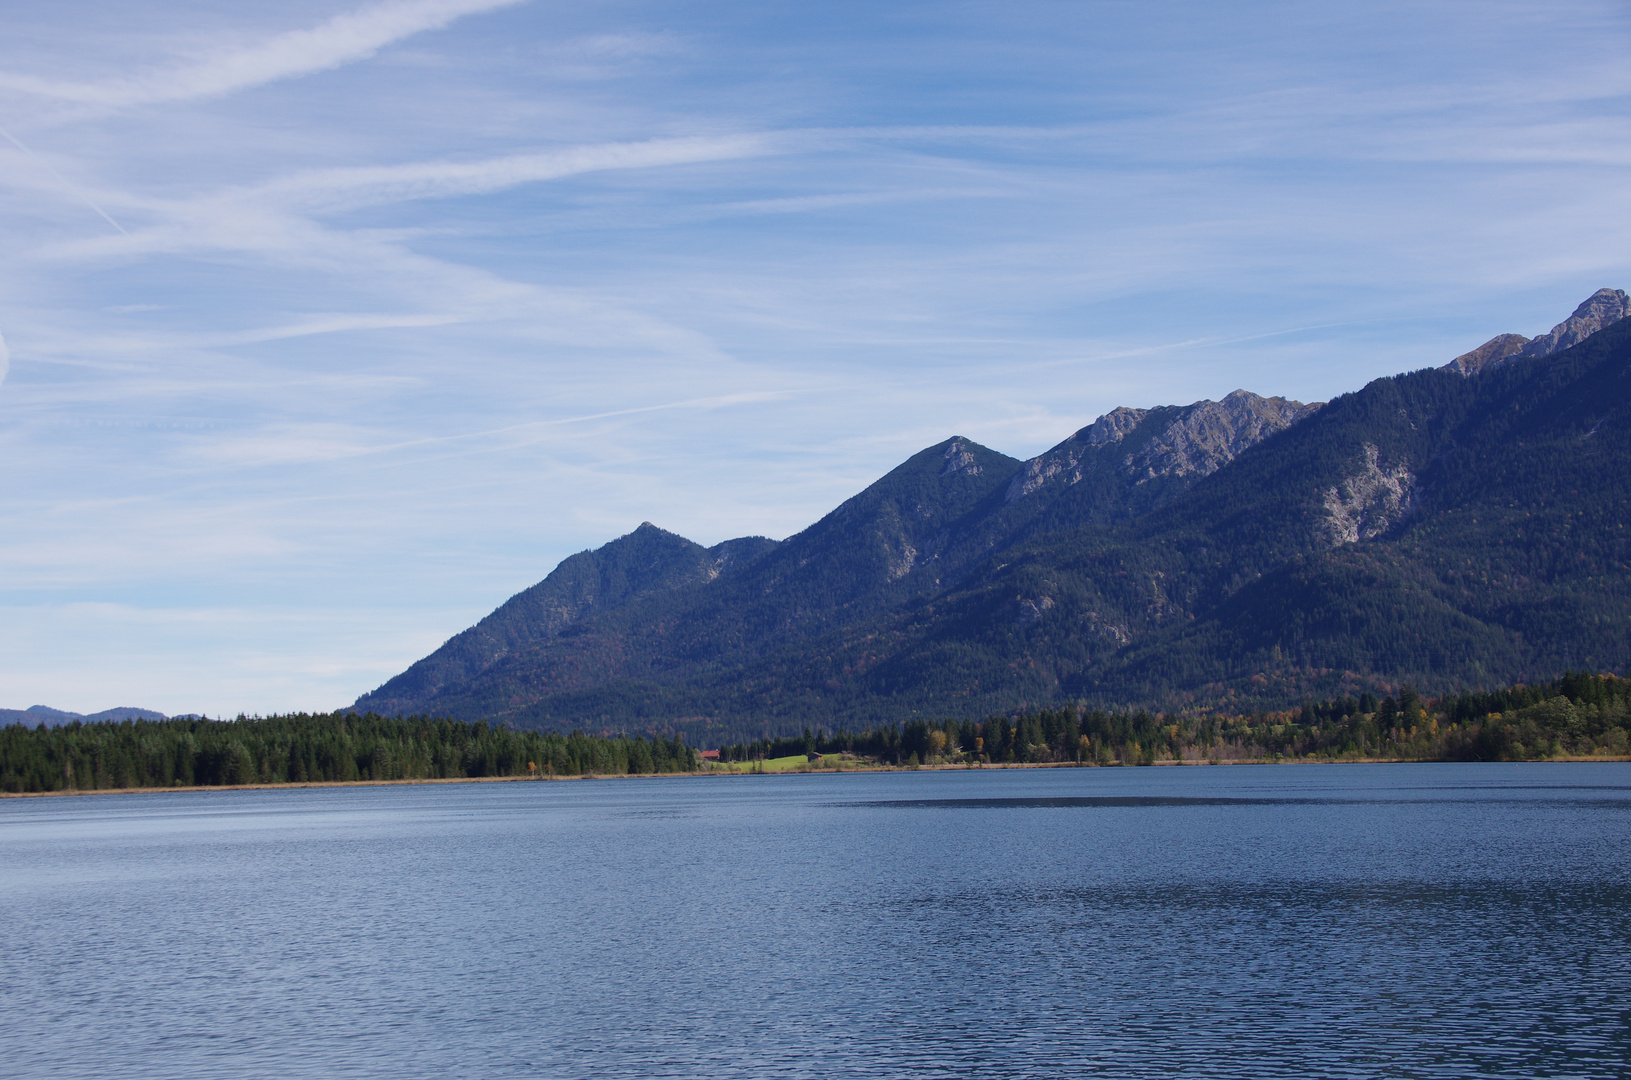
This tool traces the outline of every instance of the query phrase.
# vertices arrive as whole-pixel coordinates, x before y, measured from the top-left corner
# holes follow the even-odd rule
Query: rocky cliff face
[[[1631,300],[1623,290],[1601,288],[1581,303],[1570,317],[1547,333],[1531,340],[1517,334],[1502,334],[1443,366],[1443,370],[1452,370],[1467,377],[1514,360],[1548,356],[1578,344],[1607,326],[1631,315]]]
[[[1411,514],[1416,507],[1417,483],[1415,475],[1403,464],[1383,465],[1377,445],[1365,442],[1363,463],[1355,473],[1323,493],[1324,518],[1319,531],[1330,546],[1377,539],[1387,533]]]

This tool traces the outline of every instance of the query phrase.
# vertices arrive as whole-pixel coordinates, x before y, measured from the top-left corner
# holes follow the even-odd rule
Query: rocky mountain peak
[[[1631,315],[1631,299],[1624,290],[1601,288],[1580,304],[1569,318],[1553,327],[1549,333],[1530,339],[1517,334],[1501,334],[1468,353],[1462,354],[1441,368],[1469,376],[1514,360],[1548,356],[1574,346],[1602,329]]]
[[[1631,314],[1631,300],[1623,290],[1601,288],[1580,304],[1569,318],[1556,326],[1547,334],[1537,337],[1524,346],[1518,356],[1524,357],[1548,356],[1577,344],[1603,328]]]
[[[1519,353],[1531,340],[1522,335],[1508,333],[1498,335],[1477,348],[1461,355],[1442,367],[1442,370],[1450,370],[1465,376],[1474,375]]]
[[[1324,403],[1305,404],[1279,397],[1263,397],[1237,388],[1221,401],[1203,400],[1184,407],[1172,406],[1146,410],[1118,406],[1052,449],[1026,463],[1010,483],[1005,500],[1011,503],[1050,485],[1070,486],[1082,480],[1090,458],[1100,463],[1092,468],[1108,467],[1136,484],[1160,477],[1208,476],[1251,446],[1318,410]]]
[[[1324,403],[1305,404],[1279,397],[1266,398],[1237,388],[1218,403],[1206,399],[1181,410],[1179,416],[1162,431],[1156,432],[1140,454],[1130,455],[1125,467],[1141,481],[1161,476],[1209,475],[1250,447],[1319,409]]]
[[[942,475],[964,472],[977,476],[982,470],[977,458],[968,448],[961,437],[955,437],[946,444],[944,455],[944,464],[939,472]]]

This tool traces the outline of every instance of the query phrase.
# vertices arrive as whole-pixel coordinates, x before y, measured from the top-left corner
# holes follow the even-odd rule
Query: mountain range
[[[1600,289],[1547,335],[1503,334],[1440,367],[1383,378],[1325,404],[1235,392],[1216,402],[1110,411],[1043,454],[1024,462],[957,436],[920,452],[805,530],[781,542],[750,536],[706,548],[648,523],[598,549],[569,557],[542,581],[354,704],[356,711],[447,715],[530,728],[678,732],[704,744],[820,726],[855,727],[913,717],[969,716],[1072,703],[1176,709],[1255,709],[1412,683],[1424,693],[1553,677],[1572,667],[1623,673],[1631,657],[1631,308],[1623,291]]]
[[[36,704],[24,710],[10,709],[0,709],[0,727],[16,724],[33,727],[43,724],[48,727],[60,727],[77,721],[92,723],[107,721],[162,720],[167,718],[164,713],[136,707],[118,707],[87,715]]]

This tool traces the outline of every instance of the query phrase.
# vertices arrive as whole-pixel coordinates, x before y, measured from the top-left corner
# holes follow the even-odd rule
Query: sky
[[[1599,286],[1631,288],[1631,4],[1595,2],[915,3],[357,0],[14,0],[0,57],[0,706],[259,714],[346,706],[576,553],[651,522],[701,542],[796,533],[916,451],[958,434],[1021,458],[1039,453],[1111,408],[1213,400],[1238,387],[1313,402],[1452,357],[1501,332],[1542,333]]]

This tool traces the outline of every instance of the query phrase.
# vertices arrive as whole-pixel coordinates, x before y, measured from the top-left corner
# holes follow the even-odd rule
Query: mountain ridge
[[[1596,291],[1579,305],[1569,318],[1553,327],[1551,331],[1532,339],[1513,333],[1500,334],[1470,352],[1461,355],[1444,365],[1444,369],[1470,376],[1514,360],[1542,358],[1578,344],[1602,329],[1631,315],[1631,299],[1624,290],[1605,288]]]
[[[922,451],[798,535],[761,545],[738,567],[587,610],[560,633],[536,636],[418,692],[363,695],[355,707],[437,712],[527,726],[689,731],[702,738],[933,712],[1001,710],[1074,700],[1180,708],[1285,701],[1320,687],[1336,692],[1408,678],[1435,685],[1550,672],[1569,657],[1623,668],[1631,563],[1610,517],[1577,503],[1588,488],[1601,505],[1621,506],[1627,392],[1614,365],[1631,354],[1624,320],[1586,331],[1626,304],[1624,292],[1599,289],[1529,355],[1497,337],[1480,361],[1380,379],[1324,405],[1234,392],[1220,402],[1111,411],[1026,463],[957,436]],[[1617,627],[1595,645],[1571,623],[1561,649],[1545,642],[1544,610],[1569,611],[1578,624]],[[1495,471],[1531,508],[1531,519],[1514,519],[1480,477]],[[1560,437],[1567,416],[1535,413],[1534,402],[1563,402],[1595,426]],[[1469,531],[1457,523],[1475,513],[1499,520],[1521,545],[1484,526]],[[1607,567],[1588,588],[1569,559]],[[1556,563],[1542,579],[1525,560],[1547,551]],[[712,551],[665,533],[676,552]],[[1474,566],[1499,585],[1469,586]],[[1612,479],[1575,475],[1588,466]]]

